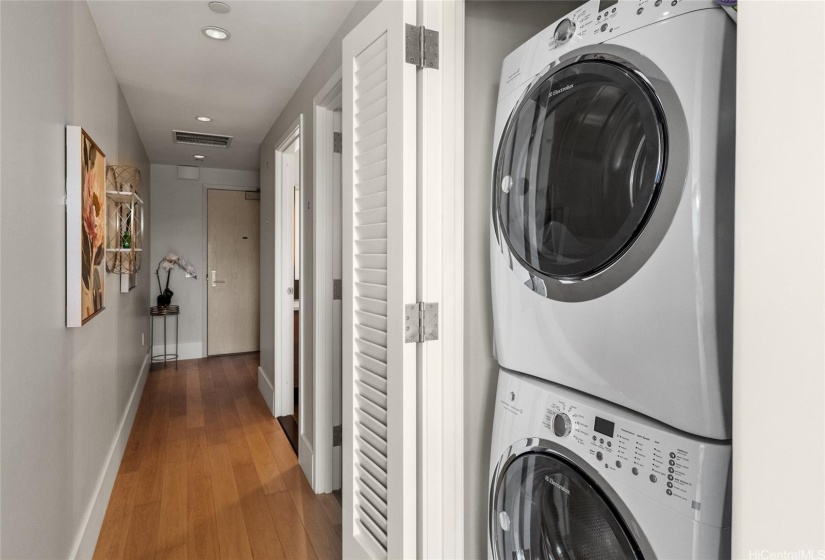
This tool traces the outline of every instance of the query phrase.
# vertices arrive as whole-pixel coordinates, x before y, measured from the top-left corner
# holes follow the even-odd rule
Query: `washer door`
[[[618,560],[643,558],[639,548],[615,508],[588,476],[564,458],[541,452],[527,452],[509,461],[499,477],[493,497],[491,527],[494,555],[499,560]]]
[[[676,123],[685,119],[668,83],[649,77],[625,58],[601,54],[577,57],[548,71],[529,88],[512,113],[503,134],[496,158],[493,182],[495,221],[500,244],[505,243],[517,261],[536,278],[569,286],[544,290],[546,297],[568,301],[592,299],[610,291],[628,279],[647,258],[646,254],[636,268],[583,290],[575,284],[584,283],[613,266],[630,250],[656,211],[669,163],[670,129],[660,98],[663,94],[674,107]],[[653,64],[631,51],[625,54],[644,66]],[[672,188],[681,195],[685,172]],[[671,221],[676,208],[673,204],[664,228],[655,246]],[[678,125],[679,144],[688,144]]]

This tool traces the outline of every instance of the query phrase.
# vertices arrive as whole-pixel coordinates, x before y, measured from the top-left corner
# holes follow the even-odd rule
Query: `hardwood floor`
[[[271,416],[257,388],[258,354],[181,361],[178,369],[167,367],[150,372],[110,500],[94,555],[95,559],[168,558],[340,559],[341,555],[341,506],[332,494],[316,495],[311,489],[277,420]]]

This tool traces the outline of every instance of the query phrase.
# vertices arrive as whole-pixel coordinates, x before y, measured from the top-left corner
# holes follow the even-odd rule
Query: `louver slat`
[[[352,446],[354,524],[360,541],[369,551],[369,557],[386,558],[390,527],[389,504],[389,481],[398,482],[399,474],[390,472],[395,464],[390,459],[403,449],[399,440],[390,440],[388,426],[389,408],[394,401],[388,395],[389,387],[394,387],[397,371],[388,372],[391,339],[388,334],[388,283],[400,271],[390,272],[388,262],[398,262],[388,258],[388,233],[397,231],[389,222],[389,198],[395,203],[396,184],[388,180],[388,154],[396,154],[388,145],[388,132],[396,134],[395,121],[389,117],[388,77],[395,79],[388,70],[387,59],[388,42],[386,32],[355,56],[351,87],[352,149],[350,156],[352,214],[352,306],[348,320],[352,320]]]

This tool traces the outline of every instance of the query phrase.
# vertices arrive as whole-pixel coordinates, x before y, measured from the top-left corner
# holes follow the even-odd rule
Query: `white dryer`
[[[504,60],[497,111],[492,192],[491,261],[496,352],[500,366],[550,380],[627,407],[689,433],[717,439],[730,439],[732,336],[735,86],[735,26],[725,12],[709,0],[591,0],[517,49]]]
[[[693,437],[622,408],[542,380],[502,370],[499,377],[492,442],[489,511],[489,556],[495,560],[694,559],[730,559],[730,445],[707,439]]]

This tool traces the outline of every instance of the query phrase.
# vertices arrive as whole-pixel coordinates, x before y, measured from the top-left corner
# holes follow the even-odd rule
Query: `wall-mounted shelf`
[[[107,167],[107,198],[108,228],[106,244],[106,267],[108,272],[121,275],[121,292],[127,292],[136,286],[136,273],[141,269],[143,246],[143,201],[137,193],[140,181],[140,171],[136,167],[115,165]]]

